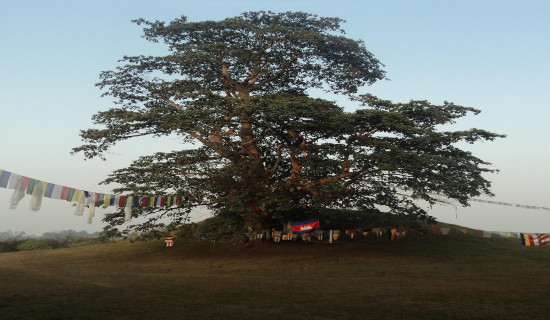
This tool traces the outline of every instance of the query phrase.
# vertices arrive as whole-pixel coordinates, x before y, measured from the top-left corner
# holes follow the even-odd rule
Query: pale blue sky
[[[496,196],[491,200],[550,207],[548,195],[550,130],[548,125],[550,93],[550,32],[550,1],[480,1],[476,0],[374,1],[365,0],[315,1],[152,1],[0,0],[0,168],[36,179],[87,190],[108,193],[112,187],[97,184],[112,170],[123,167],[138,156],[161,150],[171,150],[182,146],[175,139],[129,141],[114,148],[108,161],[83,161],[82,155],[70,156],[70,149],[80,144],[78,131],[91,126],[91,115],[110,106],[110,100],[100,97],[101,91],[94,86],[101,71],[113,69],[122,55],[163,54],[163,46],[150,44],[141,38],[141,28],[129,21],[138,18],[169,21],[184,14],[194,21],[210,19],[218,20],[252,10],[301,11],[346,19],[344,26],[349,37],[364,40],[368,49],[385,64],[389,81],[383,81],[363,90],[397,102],[423,98],[438,104],[445,100],[482,109],[482,114],[458,121],[457,129],[476,127],[507,134],[508,138],[492,143],[481,143],[467,148],[502,172],[489,176]],[[443,221],[486,230],[505,231],[550,232],[550,212],[475,203],[469,208],[435,208],[431,213]],[[18,209],[10,210],[7,203],[13,190],[0,189],[0,231],[11,229],[31,233],[68,229],[95,231],[101,229],[100,218],[96,216],[93,225],[87,225],[85,219],[72,214],[73,208],[65,201],[45,199],[39,212],[28,210],[29,198],[23,199]]]

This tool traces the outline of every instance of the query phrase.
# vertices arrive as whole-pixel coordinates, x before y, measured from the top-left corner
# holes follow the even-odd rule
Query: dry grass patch
[[[286,317],[316,319],[358,319],[381,317],[387,319],[415,318],[430,319],[522,319],[545,318],[550,309],[547,305],[545,292],[550,282],[547,266],[550,261],[550,247],[531,248],[521,247],[518,240],[500,239],[484,239],[455,235],[411,237],[392,242],[375,238],[366,242],[334,244],[270,243],[257,244],[251,248],[215,243],[177,243],[174,248],[164,248],[162,241],[132,243],[126,242],[56,250],[7,253],[0,254],[0,319],[156,319],[169,318],[204,319],[277,319]]]

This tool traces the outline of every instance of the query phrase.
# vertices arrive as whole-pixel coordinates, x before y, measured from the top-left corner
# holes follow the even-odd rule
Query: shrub
[[[36,250],[40,250],[53,249],[53,247],[47,241],[35,239],[29,239],[17,245],[17,249],[20,251]]]

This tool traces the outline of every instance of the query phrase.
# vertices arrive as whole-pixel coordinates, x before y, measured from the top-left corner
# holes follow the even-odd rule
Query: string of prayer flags
[[[395,240],[400,239],[406,236],[406,230],[402,228],[390,228],[390,238],[391,240]]]
[[[550,243],[550,235],[548,234],[536,234],[520,233],[520,237],[522,245],[527,246],[537,246],[546,244]]]
[[[489,204],[500,205],[504,206],[521,208],[530,209],[541,210],[550,211],[550,208],[547,207],[530,205],[516,204],[505,202],[496,201],[473,198],[472,197],[471,201],[476,202]]]
[[[91,223],[95,213],[95,207],[105,207],[114,206],[123,207],[125,212],[125,221],[129,221],[131,217],[132,206],[137,207],[167,207],[178,206],[189,199],[183,196],[165,196],[147,197],[129,196],[114,194],[92,192],[60,185],[24,176],[0,169],[0,187],[14,190],[9,202],[10,208],[14,210],[25,195],[31,195],[31,200],[29,204],[29,209],[33,211],[37,211],[41,208],[43,197],[59,200],[64,200],[77,203],[74,214],[79,216],[83,215],[85,207],[88,207],[87,223]]]
[[[358,233],[356,229],[348,229],[345,231],[347,236],[352,239],[355,239],[356,238]]]

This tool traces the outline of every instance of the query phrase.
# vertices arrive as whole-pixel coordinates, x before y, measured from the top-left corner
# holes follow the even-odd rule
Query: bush
[[[18,251],[18,246],[26,240],[20,239],[12,239],[8,240],[0,241],[0,252],[11,252]]]
[[[244,241],[246,229],[231,219],[220,217],[212,217],[195,224],[187,225],[181,229],[178,235],[183,238],[194,238],[207,241]]]
[[[18,251],[38,250],[42,250],[53,249],[53,247],[48,243],[49,241],[40,240],[36,239],[30,239],[20,243],[17,247]]]

